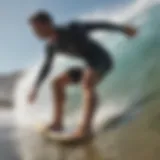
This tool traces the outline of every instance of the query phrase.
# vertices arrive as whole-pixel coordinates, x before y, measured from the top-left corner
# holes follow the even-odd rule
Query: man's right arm
[[[48,46],[46,49],[46,54],[45,52],[46,56],[45,59],[44,64],[43,64],[37,79],[35,85],[35,90],[39,90],[40,87],[42,83],[45,79],[49,73],[51,68],[54,54],[54,52],[53,54],[54,50],[52,46]]]

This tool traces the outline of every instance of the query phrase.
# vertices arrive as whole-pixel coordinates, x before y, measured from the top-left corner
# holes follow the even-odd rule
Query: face
[[[33,29],[33,30],[38,37],[42,39],[45,39],[49,37],[50,32],[51,28],[50,24],[46,24],[39,22],[32,22],[31,25]]]

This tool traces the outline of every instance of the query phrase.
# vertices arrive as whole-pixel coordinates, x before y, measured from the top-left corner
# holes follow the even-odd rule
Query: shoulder
[[[57,27],[57,31],[62,32],[68,30],[73,30],[82,29],[84,25],[83,26],[83,22],[76,20],[72,20],[74,21],[71,21],[62,25],[60,25]]]
[[[48,41],[45,45],[45,49],[47,50],[53,48],[54,46],[55,45],[49,42]]]
[[[54,50],[55,52],[56,46],[56,45],[52,43],[48,43],[50,42],[46,43],[45,48],[45,53],[48,54],[53,54]]]
[[[82,29],[83,27],[83,22],[77,21],[79,20],[76,20],[72,21],[68,23],[68,27],[71,29]]]

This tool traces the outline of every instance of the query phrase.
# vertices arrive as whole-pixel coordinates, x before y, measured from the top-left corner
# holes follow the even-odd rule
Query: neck
[[[57,32],[56,31],[53,27],[50,32],[50,34],[49,38],[51,42],[53,42],[57,40],[58,36]]]

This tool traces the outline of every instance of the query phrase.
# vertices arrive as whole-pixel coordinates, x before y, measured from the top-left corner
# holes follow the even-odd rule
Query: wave
[[[151,93],[157,91],[160,78],[158,73],[160,66],[159,62],[160,42],[160,36],[159,32],[160,22],[159,13],[160,5],[150,5],[149,1],[139,1],[133,5],[128,9],[120,14],[120,10],[117,14],[117,19],[121,19],[121,21],[131,23],[137,27],[140,33],[133,39],[129,39],[116,33],[110,33],[100,39],[99,39],[102,45],[109,50],[113,57],[115,62],[115,69],[107,76],[99,87],[98,90],[100,97],[101,104],[96,115],[95,122],[96,128],[100,124],[104,123],[114,116],[120,115],[130,108],[143,105],[142,103],[135,103],[141,99],[145,99],[146,96]],[[41,62],[37,65],[26,71],[25,75],[17,84],[15,91],[15,112],[18,124],[23,125],[33,125],[39,121],[49,122],[51,120],[52,106],[51,94],[48,86],[51,79],[73,66],[79,65],[84,66],[82,62],[76,59],[72,59],[69,57],[58,56],[55,65],[56,70],[52,71],[45,84],[42,88],[38,100],[34,106],[29,106],[26,101],[27,95],[33,84],[39,69]],[[66,108],[66,126],[74,126],[79,119],[81,114],[80,106],[76,106],[80,103],[81,92],[78,85],[77,87],[71,87],[67,90],[69,98]],[[114,19],[115,15],[112,14],[110,19]],[[130,16],[126,15],[129,11]]]

